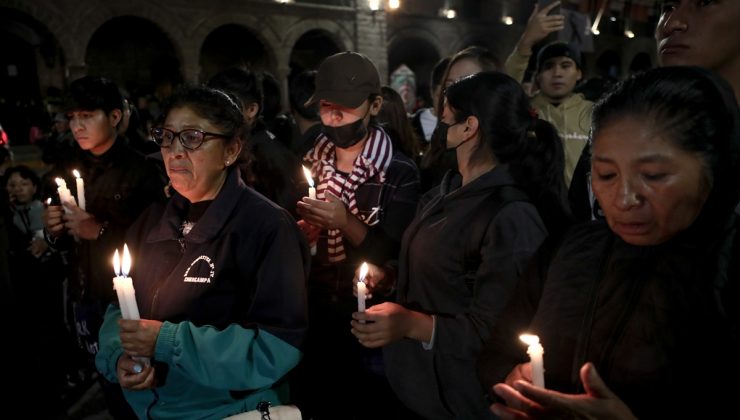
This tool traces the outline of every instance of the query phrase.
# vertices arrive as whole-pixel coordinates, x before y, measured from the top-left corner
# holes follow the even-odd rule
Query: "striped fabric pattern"
[[[348,175],[336,171],[336,162],[335,145],[322,133],[317,139],[313,149],[309,151],[305,158],[311,165],[312,176],[319,179],[317,190],[317,199],[325,200],[327,191],[339,197],[353,215],[357,215],[359,211],[356,202],[355,192],[359,186],[377,175],[380,183],[385,182],[385,173],[391,161],[393,153],[391,140],[383,130],[377,127],[371,127],[370,135],[362,151],[358,156],[354,163],[353,171]],[[328,258],[330,262],[338,262],[346,259],[342,232],[337,229],[329,229],[327,233],[328,241]]]

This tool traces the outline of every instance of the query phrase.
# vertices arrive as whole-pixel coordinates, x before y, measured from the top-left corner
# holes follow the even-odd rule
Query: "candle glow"
[[[131,259],[127,244],[124,244],[123,256],[122,261],[122,269],[121,273],[123,277],[128,277],[131,265]],[[116,252],[117,254],[117,249]]]
[[[366,262],[363,262],[361,266],[360,271],[359,278],[357,284],[357,292],[358,312],[365,312],[365,308],[366,294],[367,291],[365,281],[366,276],[368,272],[368,266]]]
[[[77,202],[79,206],[84,211],[86,206],[85,194],[84,181],[81,177],[80,173],[74,168],[73,173],[74,177],[75,176],[77,192]]]
[[[304,166],[302,166],[303,172],[309,186],[308,192],[310,199],[316,199],[316,189],[314,186],[314,182],[310,170]],[[310,245],[310,255],[315,256],[317,252],[317,246],[315,242]]]
[[[113,280],[113,287],[116,292],[121,312],[122,318],[128,320],[139,320],[140,316],[134,290],[132,278],[128,277],[131,266],[131,257],[127,245],[124,243],[123,253],[123,257],[120,259],[118,249],[115,250],[113,257],[113,266],[116,276]],[[148,366],[151,360],[147,357],[134,357],[134,359]]]
[[[310,170],[304,166],[302,166],[303,171],[306,179],[310,188],[312,188],[314,187],[314,183]]]

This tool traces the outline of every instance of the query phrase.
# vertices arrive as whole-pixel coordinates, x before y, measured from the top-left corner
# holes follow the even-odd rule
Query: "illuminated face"
[[[102,154],[108,150],[114,143],[117,135],[117,131],[116,127],[121,118],[121,110],[115,109],[107,115],[102,109],[91,111],[82,110],[70,112],[67,116],[69,120],[69,125],[75,139],[78,143],[81,149],[86,150],[97,156]]]
[[[22,204],[26,204],[32,201],[37,188],[30,179],[24,179],[17,171],[10,176],[7,182],[7,189],[12,202]]]
[[[571,95],[574,90],[577,83],[582,77],[582,72],[578,69],[574,60],[563,55],[562,57],[554,57],[545,61],[536,77],[540,90],[541,94],[551,101],[560,101]]]
[[[167,173],[173,188],[191,202],[197,202],[215,198],[219,191],[226,177],[226,167],[234,162],[240,151],[239,141],[212,137],[206,137],[204,142],[195,150],[191,150],[184,148],[178,139],[174,139],[170,145],[161,149]],[[173,108],[166,117],[164,128],[177,132],[188,129],[196,129],[206,132],[227,134],[222,129],[196,113],[188,107]]]
[[[655,32],[659,60],[662,66],[679,65],[692,65],[712,69],[730,81],[738,77],[737,73],[740,63],[740,0],[668,0],[663,2],[663,10]]]
[[[668,139],[661,137],[654,129],[652,124],[626,117],[613,121],[599,131],[594,139],[592,163],[592,187],[610,228],[626,242],[635,245],[655,245],[665,242],[690,226],[697,217],[708,196],[709,176],[703,161],[700,157],[677,147]]]

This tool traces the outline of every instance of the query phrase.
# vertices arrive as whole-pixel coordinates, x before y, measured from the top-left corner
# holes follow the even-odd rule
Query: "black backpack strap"
[[[484,199],[475,210],[468,229],[467,239],[464,248],[463,265],[466,275],[466,284],[472,295],[475,279],[475,274],[482,261],[481,250],[486,233],[493,220],[501,209],[510,203],[524,201],[529,201],[528,196],[520,189],[512,185],[502,185],[494,189],[493,192]]]

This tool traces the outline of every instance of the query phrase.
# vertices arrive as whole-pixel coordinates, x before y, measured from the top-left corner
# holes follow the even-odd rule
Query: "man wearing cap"
[[[540,90],[532,99],[532,104],[537,111],[539,117],[550,122],[556,127],[563,142],[565,154],[565,175],[566,185],[570,185],[571,179],[581,153],[587,142],[591,121],[591,110],[593,103],[585,99],[582,94],[573,93],[576,85],[582,78],[580,52],[572,46],[562,42],[554,42],[542,47],[537,55],[535,81]],[[564,21],[563,14],[548,15],[548,13],[561,3],[555,2],[540,10],[536,5],[523,34],[513,51],[507,59],[505,65],[507,74],[521,82],[532,53],[532,47],[552,32],[563,29]]]
[[[365,55],[354,52],[342,52],[326,58],[318,68],[315,83],[317,89],[305,105],[318,104],[322,130],[304,160],[317,184],[316,199],[305,197],[298,202],[299,224],[316,248],[309,281],[309,316],[311,320],[307,340],[304,364],[297,373],[296,400],[306,417],[325,418],[330,417],[345,418],[356,407],[363,407],[369,418],[382,414],[394,399],[383,376],[370,371],[368,364],[379,365],[379,351],[362,348],[350,333],[351,314],[357,310],[357,301],[353,294],[355,271],[363,261],[380,265],[397,258],[402,234],[414,215],[419,195],[419,174],[414,162],[394,148],[388,135],[372,122],[382,105],[380,77],[375,66]],[[381,301],[384,296],[375,296],[366,303],[368,307]],[[320,376],[324,385],[318,390],[313,381]],[[373,401],[374,409],[366,410],[368,401]],[[331,398],[331,404],[324,403],[326,398]]]

